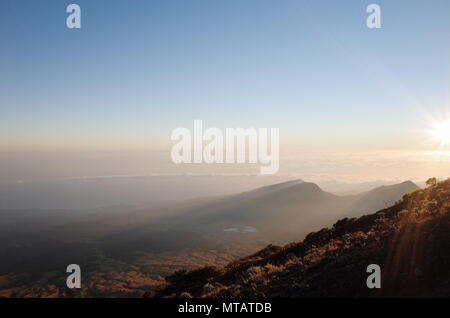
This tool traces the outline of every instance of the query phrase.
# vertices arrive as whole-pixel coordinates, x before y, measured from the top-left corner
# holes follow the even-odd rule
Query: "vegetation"
[[[292,243],[282,247],[270,245],[257,253],[230,263],[222,267],[205,267],[187,271],[179,271],[166,278],[168,284],[156,293],[156,297],[181,297],[187,293],[193,297],[289,297],[318,296],[331,297],[340,296],[361,297],[384,296],[450,296],[450,179],[440,182],[432,178],[427,181],[427,188],[405,195],[402,200],[390,207],[373,214],[355,218],[345,218],[335,223],[332,228],[325,228],[317,232],[310,233],[302,242]],[[367,274],[366,269],[369,264],[379,264],[382,270],[382,289],[369,289],[366,285]]]

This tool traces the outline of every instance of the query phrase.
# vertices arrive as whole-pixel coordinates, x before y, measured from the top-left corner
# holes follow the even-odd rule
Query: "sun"
[[[450,145],[450,120],[440,122],[436,122],[433,127],[431,132],[434,139],[442,145],[445,146]]]

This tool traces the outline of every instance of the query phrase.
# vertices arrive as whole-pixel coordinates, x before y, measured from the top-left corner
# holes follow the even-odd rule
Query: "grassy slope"
[[[159,297],[287,297],[320,296],[330,297],[339,296],[365,297],[376,296],[450,296],[450,179],[423,190],[419,190],[407,195],[397,204],[373,214],[360,217],[340,220],[331,228],[326,228],[308,235],[302,242],[292,243],[282,247],[270,246],[250,256],[233,262],[223,267],[204,267],[188,271],[179,271],[166,278],[168,284],[155,295]],[[382,271],[382,289],[368,289],[366,285],[367,274],[366,269],[368,264],[380,264]]]

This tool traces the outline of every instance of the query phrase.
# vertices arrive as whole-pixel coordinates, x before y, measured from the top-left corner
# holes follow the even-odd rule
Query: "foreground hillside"
[[[166,278],[168,285],[157,292],[156,297],[255,297],[352,296],[360,297],[375,296],[450,296],[450,179],[439,183],[430,178],[427,188],[405,195],[402,200],[390,207],[373,214],[355,218],[345,218],[334,224],[332,228],[326,228],[308,235],[302,242],[289,244],[281,247],[271,245],[253,255],[233,262],[223,267],[215,266],[204,267],[188,271],[184,270],[178,271]],[[381,289],[368,289],[366,285],[367,274],[366,269],[369,264],[378,264],[381,268]]]
[[[222,266],[237,258],[250,254],[273,242],[280,244],[301,239],[313,229],[331,225],[337,218],[357,216],[389,206],[404,195],[417,189],[415,183],[409,182],[375,188],[370,191],[354,195],[338,196],[324,191],[312,183],[295,180],[264,187],[234,195],[176,202],[159,202],[146,206],[120,206],[96,209],[91,211],[51,210],[28,210],[0,211],[0,297],[139,297],[144,293],[152,291],[165,282],[163,278],[176,270],[194,268],[208,264]],[[82,268],[84,284],[81,289],[74,292],[65,288],[67,264],[78,263]]]

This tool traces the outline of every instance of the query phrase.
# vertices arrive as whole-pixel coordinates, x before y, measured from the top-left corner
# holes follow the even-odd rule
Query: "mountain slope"
[[[356,199],[354,204],[354,208],[349,210],[348,214],[343,216],[360,216],[364,214],[371,213],[378,210],[382,208],[386,208],[392,205],[397,201],[401,199],[404,194],[413,192],[420,188],[414,183],[410,181],[406,181],[401,183],[387,186],[381,186],[373,189],[367,192],[356,195]]]
[[[157,297],[302,297],[307,296],[319,297],[421,296],[450,296],[450,179],[404,196],[401,201],[390,207],[373,214],[351,219],[345,218],[334,224],[332,228],[326,228],[308,235],[302,242],[289,244],[283,247],[270,246],[250,256],[233,262],[223,267],[205,267],[187,271],[178,271],[166,278],[168,285],[157,293]],[[381,266],[381,289],[369,289],[366,285],[367,274],[366,269],[369,264],[377,264]]]
[[[122,233],[121,238],[122,243],[128,237],[143,241],[148,241],[147,233],[163,230],[170,233],[189,231],[204,238],[206,242],[227,240],[243,244],[259,241],[266,243],[271,242],[284,243],[289,241],[301,239],[313,229],[332,225],[336,219],[348,216],[359,216],[391,205],[405,194],[419,189],[413,182],[406,182],[397,185],[382,187],[358,195],[344,196],[338,196],[324,191],[315,184],[298,180],[265,187],[235,195],[212,199],[192,208],[188,208],[172,216],[161,218],[156,222],[143,224]],[[195,240],[196,248],[201,240]],[[142,233],[138,238],[134,233]],[[251,229],[250,236],[247,229]]]
[[[38,296],[53,294],[53,289],[35,292],[31,285],[40,290],[43,281],[52,282],[44,286],[60,285],[65,278],[63,270],[67,264],[75,262],[85,268],[85,277],[95,285],[100,276],[117,277],[118,282],[125,273],[134,277],[149,289],[163,281],[162,277],[180,268],[190,268],[206,264],[223,265],[236,258],[241,257],[272,243],[283,244],[289,241],[302,239],[310,230],[330,225],[338,218],[349,215],[360,215],[373,206],[378,209],[386,206],[386,200],[396,201],[409,190],[405,187],[399,193],[395,186],[351,196],[338,196],[324,191],[312,183],[296,180],[264,187],[234,195],[185,201],[161,202],[148,206],[119,206],[86,211],[0,211],[0,237],[3,243],[0,247],[0,281],[6,277],[18,277],[6,285],[16,288],[14,292],[0,283],[0,292],[6,289],[5,295]],[[141,293],[144,288],[126,288],[127,292],[118,287],[120,283],[112,283],[105,287],[87,287],[81,293],[86,296],[133,295]],[[153,281],[150,285],[145,285],[148,277]],[[67,291],[58,291],[61,295]]]

